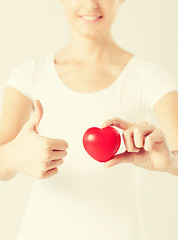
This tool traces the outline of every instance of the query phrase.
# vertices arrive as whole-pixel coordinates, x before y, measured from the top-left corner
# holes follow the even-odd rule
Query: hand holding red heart
[[[121,138],[120,134],[118,130],[112,127],[108,126],[108,127],[101,129],[97,127],[91,127],[87,129],[83,136],[83,145],[86,151],[91,157],[100,162],[105,162],[111,159],[117,152],[120,146],[121,142]]]
[[[154,171],[161,171],[166,172],[171,163],[171,153],[167,144],[165,136],[162,130],[157,128],[153,125],[152,125],[145,121],[141,122],[137,124],[126,121],[117,117],[115,117],[104,122],[100,127],[114,126],[124,130],[122,134],[124,141],[126,149],[125,153],[118,154],[116,155],[108,161],[104,163],[104,167],[110,167],[116,165],[120,163],[130,163],[140,167]]]

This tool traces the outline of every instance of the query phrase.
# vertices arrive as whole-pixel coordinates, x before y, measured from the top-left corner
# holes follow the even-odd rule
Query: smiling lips
[[[100,21],[103,17],[102,16],[98,16],[94,15],[92,16],[80,16],[78,17],[84,21],[84,22],[91,23],[95,23]]]

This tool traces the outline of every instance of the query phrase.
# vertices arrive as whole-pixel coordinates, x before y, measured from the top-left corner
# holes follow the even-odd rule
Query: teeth
[[[83,16],[81,17],[87,20],[94,20],[100,18],[96,16]]]

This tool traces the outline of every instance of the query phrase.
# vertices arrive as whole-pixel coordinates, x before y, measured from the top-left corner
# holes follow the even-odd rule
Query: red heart
[[[96,127],[92,127],[90,128],[84,133],[83,138],[83,145],[85,149],[90,156],[96,160],[100,162],[105,162],[109,160],[115,155],[119,148],[121,144],[121,138],[120,134],[118,130],[110,126],[101,129]]]

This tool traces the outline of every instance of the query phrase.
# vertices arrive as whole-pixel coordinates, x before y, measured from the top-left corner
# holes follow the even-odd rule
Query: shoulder
[[[15,71],[20,72],[24,74],[31,74],[35,72],[39,67],[45,64],[47,59],[49,59],[49,55],[44,55],[46,56],[41,56],[28,59],[20,62],[13,67],[12,71]]]
[[[147,78],[152,78],[156,77],[157,78],[158,76],[162,78],[163,77],[170,78],[171,76],[171,75],[167,68],[163,66],[159,63],[153,60],[151,60],[147,58],[136,54],[135,56],[134,54],[135,61],[134,68],[137,73],[142,74]]]
[[[161,74],[167,75],[169,74],[167,69],[165,68],[167,67],[164,67],[159,63],[153,60],[148,59],[148,58],[137,55],[136,56],[138,60],[139,64],[138,66],[139,66],[143,69],[145,70],[148,75]]]

